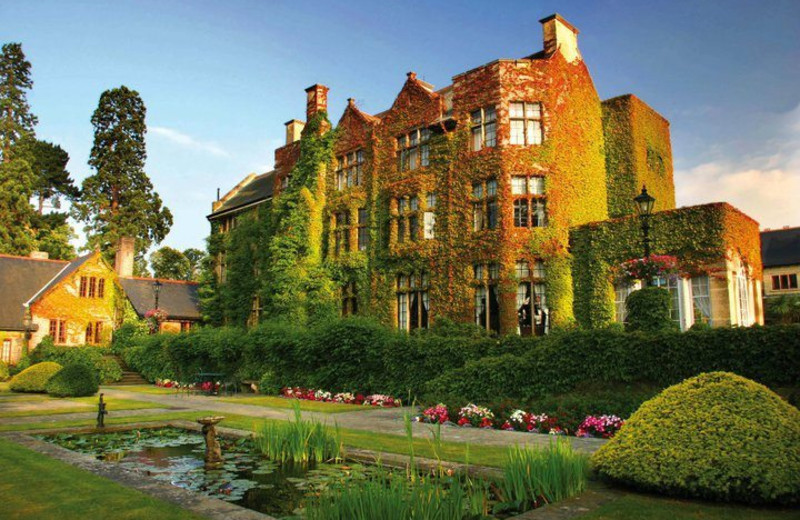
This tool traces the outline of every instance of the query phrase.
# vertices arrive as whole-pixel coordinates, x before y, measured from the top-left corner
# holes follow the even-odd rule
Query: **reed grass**
[[[573,451],[570,442],[565,439],[558,439],[545,447],[516,446],[509,448],[503,470],[504,477],[498,486],[503,502],[516,504],[520,510],[562,500],[580,493],[586,489],[588,469],[588,458],[584,455]]]
[[[299,405],[295,404],[294,409],[294,419],[287,422],[265,421],[255,428],[255,442],[258,450],[269,459],[280,462],[293,462],[306,464],[312,462],[318,463],[330,461],[341,461],[344,457],[344,449],[338,424],[331,428],[316,420],[304,420]]]

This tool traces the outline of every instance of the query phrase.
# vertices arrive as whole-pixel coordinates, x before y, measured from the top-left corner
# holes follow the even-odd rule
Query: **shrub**
[[[98,378],[102,384],[107,384],[119,381],[122,377],[123,373],[122,369],[116,359],[106,356],[99,358],[95,364]]]
[[[99,386],[96,372],[92,369],[83,364],[74,364],[66,366],[59,371],[47,382],[46,387],[47,393],[52,396],[59,397],[77,397],[94,395],[98,390]]]
[[[741,501],[757,503],[795,503],[800,497],[800,451],[800,412],[764,386],[731,373],[715,372],[700,375],[668,388],[656,397],[646,402],[628,421],[618,434],[592,457],[593,467],[605,478],[645,490],[666,494],[727,501]]]
[[[0,381],[4,381],[9,378],[9,369],[8,365],[4,362],[0,361]]]
[[[56,373],[62,369],[62,365],[54,362],[43,362],[32,365],[13,377],[9,385],[10,389],[15,392],[20,392],[43,393],[46,391],[46,384]]]
[[[280,393],[281,387],[276,381],[277,381],[276,377],[272,371],[266,371],[262,376],[259,381],[258,386],[258,393],[264,395],[277,395]]]
[[[627,315],[626,330],[631,331],[638,331],[655,332],[672,329],[676,327],[670,316],[671,299],[669,291],[658,287],[646,287],[629,294],[626,300]]]

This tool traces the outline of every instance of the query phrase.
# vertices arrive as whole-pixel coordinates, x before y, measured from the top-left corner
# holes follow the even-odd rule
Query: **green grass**
[[[292,409],[295,402],[299,403],[301,411],[308,411],[324,413],[335,413],[354,412],[375,409],[372,407],[352,404],[332,403],[305,400],[291,399],[274,396],[249,395],[238,397],[222,397],[218,399],[221,401],[239,404],[244,404],[283,409]]]
[[[282,462],[291,461],[305,463],[312,461],[318,463],[333,459],[337,461],[341,460],[342,448],[342,442],[339,428],[326,425],[317,420],[302,420],[299,402],[294,409],[294,420],[287,421],[264,421],[256,427],[256,436],[255,441],[260,452],[272,460]]]
[[[93,412],[96,411],[97,397],[91,396],[89,397],[59,399],[59,401],[68,402],[73,402],[77,406],[58,408],[31,410],[0,411],[0,418],[10,418],[40,416],[47,416],[71,413]],[[121,410],[131,410],[157,408],[161,408],[164,406],[154,403],[124,399],[117,399],[110,397],[105,400],[108,411]],[[7,401],[15,401],[15,399],[7,399]],[[40,401],[47,401],[46,397]]]
[[[160,395],[175,395],[179,393],[175,388],[168,388],[158,387],[154,385],[134,385],[116,386],[112,385],[100,385],[103,387],[113,388],[119,390]]]
[[[9,386],[9,382],[0,382],[0,393],[11,393]]]
[[[627,494],[622,497],[578,518],[582,520],[749,520],[753,519],[764,520],[781,520],[800,519],[800,511],[748,507],[736,505],[711,503],[658,497],[649,495]]]
[[[508,448],[507,459],[503,466],[504,478],[499,485],[505,502],[514,502],[526,504],[530,507],[540,500],[546,503],[553,503],[582,493],[586,489],[588,470],[588,456],[573,452],[571,445],[566,439],[555,439],[546,447],[523,447],[517,446]]]
[[[148,496],[137,491],[9,442],[0,438],[0,466],[3,470],[0,474],[0,518],[8,519],[45,520],[56,518],[62,520],[96,518],[106,518],[112,510],[114,519],[197,519],[202,518],[176,506]]]

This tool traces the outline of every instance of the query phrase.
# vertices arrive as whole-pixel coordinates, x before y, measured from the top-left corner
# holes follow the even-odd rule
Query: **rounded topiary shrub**
[[[32,365],[13,377],[10,382],[9,387],[13,392],[25,392],[44,393],[46,390],[46,385],[53,376],[63,368],[60,364],[53,362],[43,362]]]
[[[90,396],[97,392],[99,387],[97,374],[90,368],[83,364],[76,364],[66,366],[54,375],[47,383],[46,388],[48,394],[57,397],[73,397]]]
[[[676,324],[672,321],[670,314],[671,298],[668,290],[657,287],[646,287],[629,294],[625,303],[627,310],[626,331],[634,331],[657,332],[676,328]]]
[[[713,372],[699,375],[668,388],[641,406],[630,418],[617,435],[592,456],[593,468],[604,478],[644,490],[665,494],[718,500],[757,503],[797,503],[800,495],[800,412],[763,385],[731,373]]]

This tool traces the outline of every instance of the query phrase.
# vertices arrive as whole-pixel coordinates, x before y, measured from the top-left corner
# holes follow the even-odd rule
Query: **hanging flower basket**
[[[630,284],[638,280],[650,280],[655,278],[676,276],[679,272],[678,261],[675,256],[665,255],[650,255],[649,257],[639,258],[626,261],[620,264],[616,270],[616,277],[618,282]]]
[[[161,309],[150,309],[145,314],[145,319],[149,328],[151,333],[157,333],[160,329],[160,324],[166,320],[168,316],[165,310]]]

